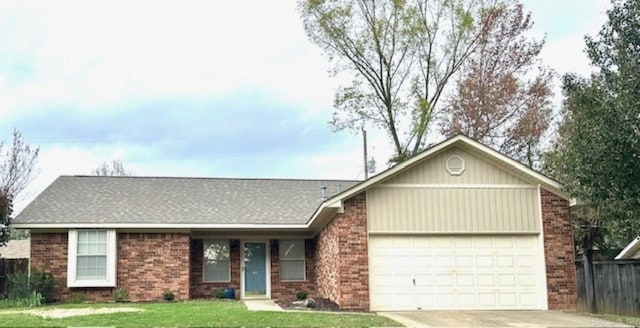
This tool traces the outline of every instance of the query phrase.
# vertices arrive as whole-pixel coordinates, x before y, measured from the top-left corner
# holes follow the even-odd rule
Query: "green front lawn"
[[[225,301],[209,300],[207,301],[193,301],[170,303],[69,304],[50,306],[28,309],[12,309],[0,310],[0,327],[33,327],[88,326],[139,327],[259,327],[348,327],[399,326],[399,324],[387,318],[371,314],[350,314],[291,312],[255,312],[247,310],[242,302],[236,301]],[[85,316],[76,316],[58,319],[47,319],[37,316],[25,314],[17,314],[11,312],[26,310],[41,310],[87,308],[110,308],[113,307],[128,307],[141,308],[143,312],[124,312],[108,314],[97,314]]]

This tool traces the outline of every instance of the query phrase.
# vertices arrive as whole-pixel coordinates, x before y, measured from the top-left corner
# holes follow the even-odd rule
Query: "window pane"
[[[77,232],[78,235],[77,252],[78,255],[106,255],[107,248],[107,244],[106,240],[107,236],[107,232],[99,230],[82,230]]]
[[[77,233],[78,243],[86,243],[87,241],[87,235],[88,231],[78,231]]]
[[[97,234],[97,243],[102,244],[106,244],[107,240],[107,235],[106,231],[99,231],[101,232]]]
[[[78,256],[77,260],[76,279],[106,279],[106,256]]]
[[[77,253],[81,255],[83,254],[87,254],[88,253],[87,244],[83,243],[79,243],[78,246]]]
[[[281,260],[280,263],[281,266],[280,271],[280,280],[304,280],[304,271],[305,265],[304,260]]]
[[[204,256],[205,260],[209,261],[222,260],[229,260],[229,241],[207,241],[204,246]]]
[[[106,243],[102,244],[98,244],[96,248],[96,254],[106,254]]]
[[[87,249],[88,249],[88,253],[86,254],[96,254],[96,247],[97,245],[93,243],[89,243]]]
[[[304,260],[305,256],[304,240],[280,240],[279,247],[280,259],[291,259]]]
[[[204,264],[204,281],[210,282],[215,281],[229,281],[230,249],[228,240],[223,240],[219,241],[205,241],[203,258]]]
[[[205,263],[204,277],[204,281],[212,282],[213,281],[229,281],[229,260],[219,260],[211,263],[209,262]]]

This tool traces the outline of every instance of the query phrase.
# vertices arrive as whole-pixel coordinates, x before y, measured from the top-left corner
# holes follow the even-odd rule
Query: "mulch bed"
[[[313,298],[316,302],[316,306],[314,308],[294,306],[293,302],[297,301],[295,299],[287,300],[280,300],[276,302],[278,305],[284,309],[299,310],[322,311],[327,311],[340,312],[342,311],[337,304],[328,299],[320,298]]]

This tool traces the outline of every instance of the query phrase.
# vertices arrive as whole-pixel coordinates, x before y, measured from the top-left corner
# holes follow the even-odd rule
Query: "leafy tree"
[[[483,31],[492,23],[487,14],[499,0],[422,0],[412,1],[400,0],[386,1],[364,0],[300,0],[299,8],[307,35],[311,41],[318,45],[335,65],[333,75],[346,71],[354,73],[354,78],[350,85],[341,87],[335,95],[335,111],[331,123],[334,129],[359,128],[363,122],[369,122],[384,130],[389,136],[395,150],[395,157],[392,161],[399,162],[420,151],[425,145],[430,125],[438,113],[445,88],[475,50]]]
[[[37,157],[39,152],[39,148],[34,148],[24,142],[22,134],[19,131],[13,130],[13,144],[7,145],[0,141],[0,245],[4,245],[10,236],[8,228],[11,220],[12,208],[13,201],[24,189],[32,179],[37,162]]]
[[[607,12],[608,20],[597,37],[586,37],[587,53],[592,63],[599,70],[588,79],[569,74],[564,77],[563,89],[566,95],[563,120],[559,129],[559,135],[553,149],[546,157],[546,169],[561,180],[572,194],[588,204],[592,208],[590,215],[584,215],[578,226],[584,228],[579,232],[582,240],[597,244],[600,249],[614,249],[618,250],[640,233],[640,1],[618,1],[614,0],[612,9]],[[588,243],[583,246],[587,249],[592,246]]]
[[[98,176],[129,176],[133,175],[133,172],[126,170],[122,162],[118,159],[115,159],[110,162],[104,162],[98,167],[92,171],[92,174]]]
[[[477,51],[472,54],[467,64],[468,68],[457,82],[455,91],[447,100],[449,107],[441,126],[443,134],[450,136],[461,133],[492,147],[507,155],[531,166],[536,163],[540,152],[539,146],[542,136],[549,127],[551,108],[551,71],[535,66],[540,64],[539,55],[545,41],[530,40],[525,35],[533,25],[530,13],[525,15],[521,4],[515,3],[498,6],[487,14],[486,19],[492,21],[482,32]]]

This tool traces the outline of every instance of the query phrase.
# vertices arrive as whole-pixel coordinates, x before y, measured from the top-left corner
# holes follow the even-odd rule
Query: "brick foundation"
[[[315,295],[315,263],[314,258],[315,250],[313,240],[305,240],[305,269],[306,281],[280,281],[279,247],[278,240],[273,240],[270,242],[271,246],[270,258],[271,260],[271,298],[283,300],[288,299],[295,299],[297,291],[306,291],[310,297],[311,296]]]
[[[569,205],[568,201],[542,188],[540,194],[542,213],[547,285],[548,303],[549,309],[556,310],[574,310],[576,307],[576,301],[577,297],[575,281],[575,260],[573,234]]]
[[[344,202],[344,213],[337,214],[333,220],[322,230],[316,238],[316,291],[319,296],[329,298],[346,310],[369,310],[368,240],[367,236],[366,205],[365,193],[361,193],[349,199]]]
[[[185,233],[118,233],[117,286],[125,289],[129,292],[131,301],[153,301],[162,299],[162,293],[168,290],[172,291],[178,300],[189,299],[189,259],[190,235]],[[32,230],[31,237],[31,269],[42,270],[53,275],[54,279],[53,298],[57,301],[66,301],[75,293],[85,293],[88,300],[97,301],[111,301],[113,288],[67,288],[68,233],[39,233]]]
[[[239,240],[230,240],[230,282],[203,282],[203,240],[199,239],[193,239],[191,246],[191,269],[190,276],[191,283],[190,285],[192,298],[211,298],[215,297],[215,291],[221,288],[232,288],[236,289],[237,297],[239,297],[240,279],[240,244]]]

